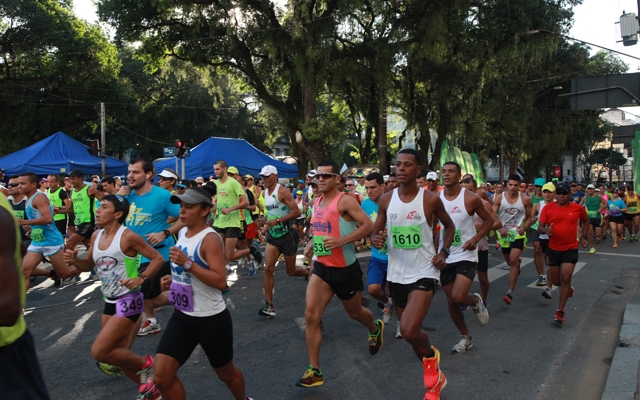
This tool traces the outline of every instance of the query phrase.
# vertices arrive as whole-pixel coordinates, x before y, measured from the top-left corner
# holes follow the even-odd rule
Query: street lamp
[[[608,48],[601,46],[579,39],[574,38],[560,33],[547,30],[543,29],[538,29],[534,30],[526,31],[525,35],[530,36],[540,33],[545,33],[561,37],[567,39],[585,44],[590,46],[594,46],[605,50],[638,60],[640,60],[640,58],[624,53]]]

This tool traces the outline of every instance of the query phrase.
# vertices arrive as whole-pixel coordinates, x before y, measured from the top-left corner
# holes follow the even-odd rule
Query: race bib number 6
[[[170,286],[169,300],[172,305],[177,309],[181,311],[189,312],[193,312],[194,310],[193,289],[191,285],[185,285],[174,282],[172,282]]]
[[[143,294],[139,291],[134,291],[126,294],[120,297],[116,302],[116,313],[117,317],[125,317],[142,313],[144,311],[143,300]]]
[[[392,242],[394,247],[400,249],[419,249],[422,245],[422,231],[420,226],[412,225],[414,226],[391,226],[391,234]]]

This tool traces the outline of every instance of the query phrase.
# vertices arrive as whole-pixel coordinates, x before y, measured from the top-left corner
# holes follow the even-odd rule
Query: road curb
[[[640,299],[637,293],[632,302],[627,305],[624,312],[623,321],[620,331],[618,343],[610,368],[605,389],[602,396],[602,400],[633,400],[637,398],[638,375],[640,360]]]

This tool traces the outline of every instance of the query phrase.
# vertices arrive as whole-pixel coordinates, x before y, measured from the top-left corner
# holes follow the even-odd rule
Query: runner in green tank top
[[[54,211],[54,215],[53,217],[55,225],[62,235],[64,237],[66,237],[67,221],[67,214],[64,212],[72,208],[71,201],[65,189],[60,186],[60,179],[58,175],[54,174],[50,174],[47,179],[49,183],[48,196],[49,199]]]
[[[72,202],[72,208],[65,212],[75,214],[75,231],[68,239],[66,245],[66,249],[74,249],[81,242],[88,248],[90,244],[90,240],[92,235],[95,230],[95,216],[94,203],[99,194],[97,188],[93,186],[85,184],[83,180],[84,173],[77,169],[72,171],[69,175],[73,188],[71,196]]]
[[[587,186],[586,194],[579,204],[585,206],[590,224],[588,238],[590,249],[589,253],[593,255],[596,251],[594,244],[594,232],[595,230],[596,244],[600,243],[602,233],[603,219],[602,211],[607,208],[607,202],[599,194],[595,192],[595,187],[592,183]]]

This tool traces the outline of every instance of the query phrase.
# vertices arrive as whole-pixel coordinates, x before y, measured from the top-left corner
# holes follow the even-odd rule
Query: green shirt
[[[238,205],[240,196],[245,195],[245,192],[242,186],[234,178],[227,177],[226,183],[222,183],[219,179],[215,181],[217,189],[216,200],[216,218],[214,222],[214,227],[221,228],[241,228],[242,226],[240,214],[241,210],[235,210],[227,215],[225,215],[220,211],[225,208],[229,208]]]
[[[64,189],[60,187],[55,191],[47,190],[48,197],[50,202],[54,209],[59,208],[64,206],[64,203],[61,197],[61,194]],[[54,221],[65,220],[66,218],[66,214],[55,214],[54,212],[53,219]],[[66,191],[65,194],[66,196]]]
[[[78,190],[74,188],[71,195],[75,219],[75,226],[85,223],[95,223],[94,210],[93,204],[94,198],[88,195],[89,185],[85,185],[82,189]]]
[[[536,197],[535,193],[533,193],[531,197],[532,202],[532,206],[540,202],[544,199],[543,196],[539,197],[540,198]]]

